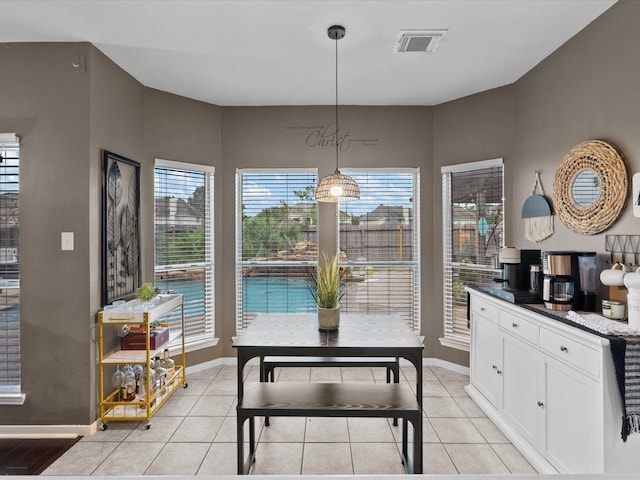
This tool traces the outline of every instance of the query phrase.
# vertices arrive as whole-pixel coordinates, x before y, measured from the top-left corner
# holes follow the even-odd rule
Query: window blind
[[[20,153],[17,135],[2,133],[0,137],[0,403],[23,403],[24,397],[21,393],[20,323],[20,257],[19,253],[20,199],[19,195],[20,175]]]
[[[339,246],[342,254],[341,265],[348,270],[345,278],[347,287],[346,294],[341,303],[341,309],[346,312],[400,315],[414,331],[420,332],[421,309],[419,199],[419,169],[415,168],[400,169],[342,169],[345,174],[351,175],[360,187],[361,197],[359,201],[339,203]]]
[[[185,316],[185,346],[189,350],[213,344],[215,332],[214,315],[213,189],[214,185],[214,168],[157,159],[154,171],[154,226],[155,248],[155,285],[163,291],[171,291],[183,295]],[[180,313],[177,309],[166,318],[172,330],[181,330]]]
[[[485,161],[442,167],[443,223],[443,269],[444,335],[443,344],[450,346],[469,350],[469,331],[467,325],[467,295],[464,287],[472,285],[478,286],[494,284],[493,279],[500,274],[497,261],[499,249],[502,244],[504,210],[503,165],[502,158]]]
[[[241,332],[259,313],[311,313],[317,310],[306,284],[309,269],[317,266],[317,207],[314,196],[317,175],[315,169],[239,169],[236,173],[236,312],[237,332]]]

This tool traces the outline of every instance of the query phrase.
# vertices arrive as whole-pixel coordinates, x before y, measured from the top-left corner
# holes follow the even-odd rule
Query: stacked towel
[[[609,319],[601,315],[593,313],[584,313],[580,314],[574,311],[568,311],[566,317],[567,319],[600,333],[607,335],[617,335],[621,336],[636,335],[640,335],[640,329],[638,328],[631,327],[626,323],[616,320]]]

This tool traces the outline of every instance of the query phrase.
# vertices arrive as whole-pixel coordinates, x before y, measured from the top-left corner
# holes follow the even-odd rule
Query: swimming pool
[[[305,281],[301,279],[262,277],[243,277],[243,290],[242,307],[244,313],[312,313],[317,311],[314,299],[308,289]]]

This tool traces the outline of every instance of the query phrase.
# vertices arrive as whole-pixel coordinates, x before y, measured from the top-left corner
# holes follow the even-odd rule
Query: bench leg
[[[237,475],[248,475],[252,465],[255,461],[255,452],[256,448],[255,435],[255,417],[253,416],[249,417],[249,455],[245,462],[244,453],[244,424],[247,418],[239,415],[237,418]]]
[[[275,382],[275,367],[274,367],[270,365],[268,367],[264,367],[264,379],[263,381],[261,376],[261,381],[268,382]],[[266,427],[270,426],[270,420],[268,416],[265,416],[265,425]]]
[[[422,418],[420,416],[410,421],[403,417],[402,440],[402,460],[405,470],[408,474],[423,474],[423,456],[422,443],[423,439],[422,428]],[[408,440],[408,429],[409,421],[413,428],[413,439],[412,458],[409,457]]]
[[[393,371],[394,383],[398,384],[400,380],[399,375],[399,357],[396,357],[396,361],[393,367],[387,367],[387,383],[390,383],[390,375]],[[398,426],[398,419],[397,417],[393,419],[393,426]]]

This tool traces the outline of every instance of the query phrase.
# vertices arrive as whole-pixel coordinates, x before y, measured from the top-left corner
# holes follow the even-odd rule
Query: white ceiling
[[[614,4],[615,0],[202,0],[1,0],[0,5],[0,42],[91,42],[143,85],[218,105],[326,105],[335,104],[335,44],[326,34],[327,27],[337,23],[346,27],[346,37],[338,42],[339,72],[339,103],[345,105],[434,105],[514,82]],[[399,30],[448,29],[435,53],[393,53]]]

